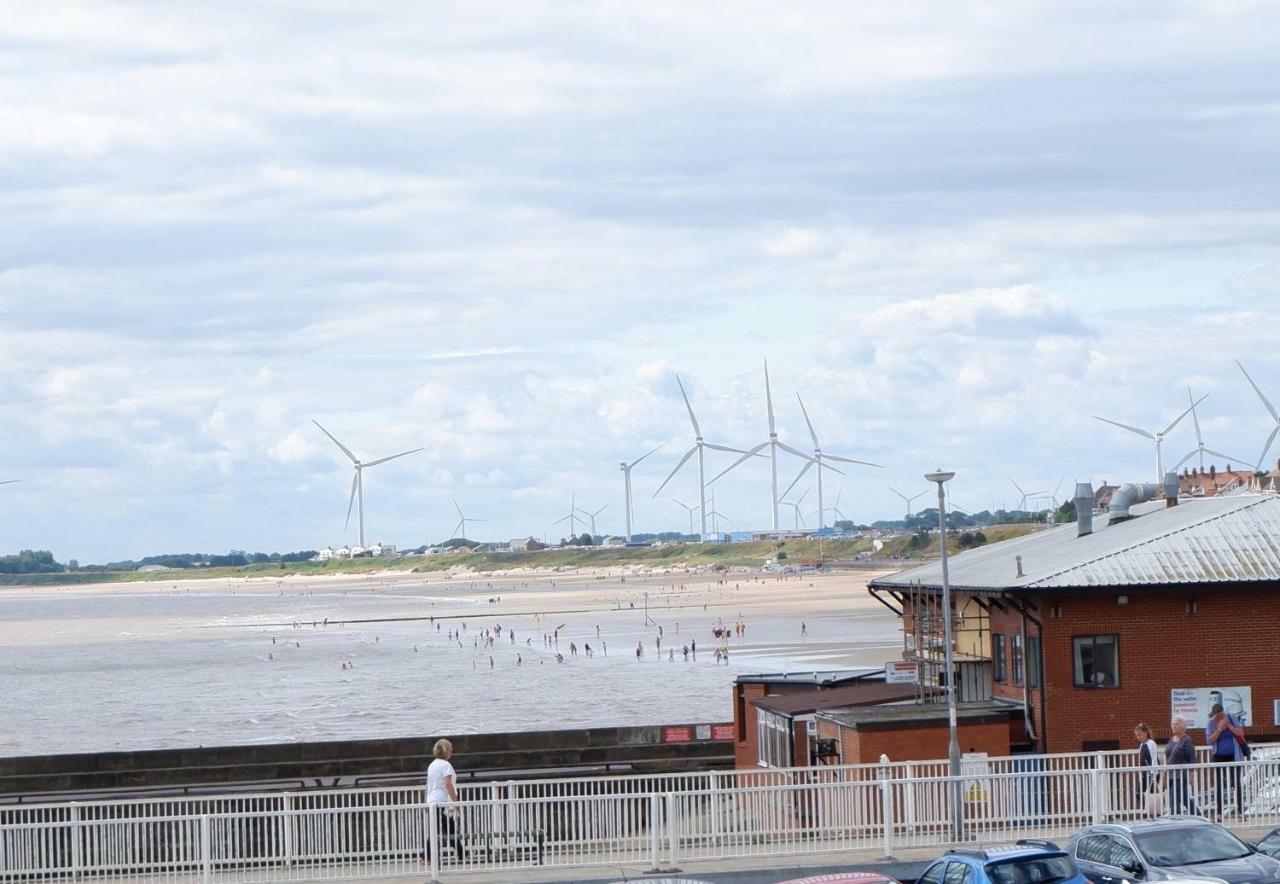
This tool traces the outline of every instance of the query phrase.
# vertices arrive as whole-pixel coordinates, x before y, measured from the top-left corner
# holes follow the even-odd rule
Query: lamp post
[[[945,483],[955,477],[955,472],[938,470],[925,475],[926,480],[936,483],[938,488],[938,501],[942,579],[945,664],[949,727],[949,773],[951,780],[951,816],[953,840],[958,841],[962,838],[961,763],[957,732],[956,696],[955,697],[952,628],[952,609],[948,567]]]

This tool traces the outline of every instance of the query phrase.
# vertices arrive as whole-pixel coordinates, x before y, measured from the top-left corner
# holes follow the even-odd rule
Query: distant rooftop
[[[905,703],[903,704],[866,706],[817,712],[818,717],[835,722],[846,727],[861,728],[876,728],[888,725],[946,723],[949,717],[947,705],[938,703]],[[985,703],[961,703],[956,706],[957,721],[1007,720],[1010,715],[1016,713],[1021,714],[1021,706],[1007,702],[994,701]]]
[[[864,682],[821,690],[812,690],[779,694],[753,700],[751,705],[777,713],[790,716],[811,714],[819,710],[843,708],[915,700],[917,687],[909,684],[887,684],[883,682]]]
[[[949,556],[949,574],[952,587],[960,590],[993,591],[1198,583],[1280,581],[1280,496],[1273,494],[1241,494],[1233,496],[1181,499],[1177,506],[1166,508],[1163,500],[1131,508],[1135,517],[1110,524],[1108,514],[1094,515],[1094,533],[1078,538],[1076,524],[1072,523]],[[871,588],[903,590],[916,585],[934,590],[942,585],[940,560],[871,581]],[[1023,576],[1018,576],[1015,556],[1021,556]]]
[[[771,673],[740,675],[735,678],[735,684],[795,684],[827,687],[861,681],[873,681],[884,677],[884,667]]]

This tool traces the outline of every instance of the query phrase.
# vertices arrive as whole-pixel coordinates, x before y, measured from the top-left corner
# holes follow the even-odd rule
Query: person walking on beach
[[[457,838],[458,796],[456,785],[456,773],[451,763],[453,749],[451,741],[439,738],[434,745],[432,752],[434,759],[427,768],[426,785],[428,813],[435,815],[440,845],[452,844],[460,862],[463,858],[462,842]]]
[[[802,620],[801,627],[801,638],[807,637],[807,628],[806,624]]]
[[[641,642],[638,642],[635,654],[637,660],[641,659],[643,655],[643,646]]]
[[[1170,807],[1170,813],[1180,813],[1184,810],[1193,815],[1198,815],[1199,811],[1188,790],[1187,771],[1182,767],[1196,763],[1195,747],[1186,731],[1187,721],[1181,717],[1174,717],[1171,722],[1172,735],[1165,748],[1166,764],[1168,768]]]

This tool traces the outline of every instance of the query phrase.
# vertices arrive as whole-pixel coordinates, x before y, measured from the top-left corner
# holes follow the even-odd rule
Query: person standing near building
[[[1157,769],[1160,763],[1159,748],[1152,738],[1149,727],[1144,723],[1140,723],[1134,727],[1134,736],[1139,742],[1139,764],[1142,769],[1140,777],[1139,804],[1151,816],[1159,815],[1160,797],[1160,783]]]
[[[459,800],[456,788],[456,773],[451,763],[453,751],[452,743],[447,739],[438,739],[433,746],[434,759],[427,768],[426,785],[428,812],[436,815],[440,843],[443,845],[452,842],[460,862],[463,858],[462,842],[457,836],[458,811],[457,804]]]
[[[1235,717],[1225,712],[1221,703],[1215,703],[1211,706],[1209,723],[1206,728],[1207,743],[1211,750],[1213,762],[1225,764],[1241,760],[1240,744],[1244,741],[1243,731]],[[1217,815],[1222,818],[1224,808],[1224,794],[1227,778],[1227,769],[1220,768],[1215,771],[1215,793]],[[1241,789],[1242,785],[1242,772],[1239,766],[1233,764],[1230,770],[1233,783],[1233,801],[1236,807],[1230,812],[1238,814],[1242,811]]]
[[[1179,813],[1184,811],[1197,816],[1199,812],[1188,790],[1187,771],[1182,767],[1196,763],[1196,754],[1194,744],[1186,732],[1187,722],[1181,717],[1174,717],[1171,722],[1171,737],[1165,748],[1165,760],[1168,767],[1170,812]]]

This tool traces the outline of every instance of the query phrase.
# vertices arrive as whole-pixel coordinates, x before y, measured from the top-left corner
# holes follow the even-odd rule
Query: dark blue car
[[[1023,840],[1011,846],[982,849],[959,848],[951,850],[928,867],[919,880],[919,884],[1088,884],[1068,852],[1052,842]]]

